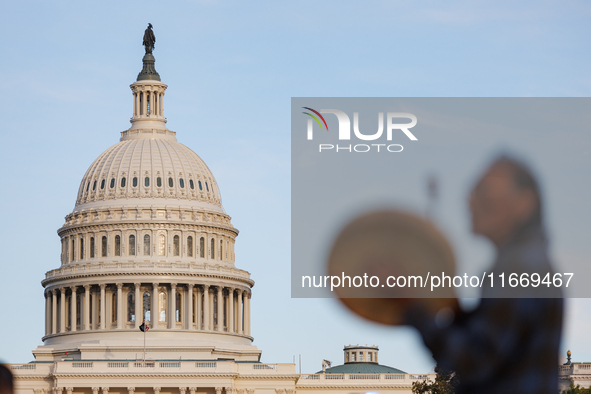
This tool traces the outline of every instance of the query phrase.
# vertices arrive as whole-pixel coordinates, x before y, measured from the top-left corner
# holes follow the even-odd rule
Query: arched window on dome
[[[150,183],[150,178],[146,176],[145,179],[145,187],[149,187]]]
[[[182,189],[183,188],[185,187],[183,178],[180,178],[179,181],[179,185]]]
[[[121,237],[118,235],[116,235],[115,238],[115,256],[120,256],[121,254]]]
[[[127,321],[130,322],[134,322],[135,320],[135,293],[130,291],[128,294],[128,300],[127,311],[128,309],[127,317]]]
[[[200,257],[203,258],[204,258],[205,254],[205,248],[204,237],[201,237],[200,240]]]
[[[138,178],[136,177],[134,177],[132,181],[132,185],[133,187],[137,187],[138,185]]]
[[[223,260],[223,240],[220,240],[220,252],[219,256],[220,260]]]
[[[194,183],[192,179],[190,179],[189,182],[190,187],[193,191],[195,187],[194,188]]]
[[[66,318],[66,322],[65,323],[67,329],[68,327],[70,331],[72,330],[71,325],[71,295],[67,295],[66,298],[66,309],[65,314]]]
[[[76,261],[76,250],[75,239],[73,238],[71,239],[72,255],[72,262]]]
[[[213,238],[212,238],[210,243],[211,259],[214,259],[215,257],[215,242]]]
[[[209,183],[205,182],[207,192],[209,192],[209,189],[208,184]]]
[[[172,188],[174,184],[172,177],[169,177],[168,180],[169,187],[171,187]]]
[[[149,256],[150,254],[150,237],[147,233],[144,237],[144,255]]]
[[[90,180],[87,185],[86,192],[87,193],[88,193],[90,185]]]
[[[166,306],[167,296],[165,292],[161,291],[159,294],[159,321],[164,322],[166,321]]]
[[[80,295],[79,294],[76,298],[76,323],[77,327],[79,327],[81,323],[81,316],[82,300],[82,296]]]
[[[364,354],[365,353],[361,352],[359,354],[359,361],[364,361]]]
[[[105,187],[105,180],[104,178],[101,182],[101,187],[99,188],[104,189]]]
[[[173,252],[174,256],[179,256],[180,254],[180,237],[177,235],[176,234],[173,238]]]
[[[115,178],[112,178],[110,182],[110,187],[111,189],[115,187]]]
[[[102,238],[102,257],[106,257],[107,255],[107,238],[108,237],[104,236]]]
[[[95,256],[95,239],[96,238],[92,237],[90,239],[90,258],[94,258]]]
[[[129,250],[128,254],[131,256],[133,256],[136,254],[135,251],[136,248],[135,235],[130,235],[129,238]]]
[[[83,260],[85,258],[84,253],[85,253],[84,248],[84,239],[82,238],[79,240],[80,244],[80,260]]]
[[[156,183],[157,187],[161,187],[162,185],[162,181],[161,177],[157,177]]]
[[[351,361],[354,362],[356,361],[356,354],[355,352],[351,352]]]
[[[176,292],[175,299],[176,297],[175,304],[175,316],[176,322],[181,322],[181,305],[182,299],[181,294],[180,292]]]
[[[158,243],[158,255],[161,256],[165,256],[166,248],[166,238],[164,234],[160,234],[159,236]]]
[[[201,181],[198,181],[199,190],[202,191],[203,190]]]
[[[115,323],[117,322],[117,294],[118,293],[114,292],[112,294],[112,299],[111,301],[112,305],[111,311],[112,309],[112,322]]]
[[[92,188],[93,191],[96,190],[97,185],[97,181],[95,180],[93,183],[93,190]]]
[[[188,236],[187,241],[187,254],[189,257],[193,257],[193,238],[192,236]]]
[[[151,319],[150,313],[151,309],[151,296],[150,292],[146,291],[143,295],[143,317],[146,321],[150,321]]]
[[[121,184],[120,184],[122,188],[126,186],[126,179],[124,176],[121,180]]]

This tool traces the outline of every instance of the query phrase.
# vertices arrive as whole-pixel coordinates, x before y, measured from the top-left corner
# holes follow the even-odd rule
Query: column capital
[[[161,390],[161,387],[153,387],[154,394],[159,394]]]
[[[102,393],[104,394],[108,394],[109,390],[109,387],[102,387]]]
[[[236,288],[237,293],[240,295],[244,292],[245,292],[245,290],[240,288]]]
[[[87,284],[83,286],[85,290],[85,291],[89,291],[92,286],[92,285]]]
[[[225,393],[228,394],[234,394],[235,390],[233,387],[225,387]]]
[[[106,288],[106,284],[104,283],[100,283],[102,284],[99,284],[100,289],[103,290]]]
[[[185,394],[187,389],[187,387],[179,387],[179,393],[181,394]]]
[[[190,387],[189,390],[190,394],[195,394],[195,391],[198,389],[195,387]]]
[[[174,288],[172,287],[176,288],[177,287],[177,283],[175,282],[171,282],[173,283],[170,283],[171,288]]]
[[[223,388],[221,387],[215,387],[215,390],[216,394],[222,394],[222,392]]]
[[[192,283],[188,283],[187,285],[189,290],[191,290],[195,285]]]
[[[116,283],[116,286],[118,290],[122,289],[123,285],[123,283]]]
[[[210,287],[210,285],[203,285],[203,287],[204,291],[208,291]]]
[[[67,288],[66,287],[63,287],[59,288],[59,289],[61,293],[65,294]]]
[[[153,289],[157,289],[159,287],[159,283],[158,282],[154,282],[153,284],[152,282]]]
[[[92,390],[93,394],[98,394],[99,388],[100,387],[92,387]]]
[[[72,394],[73,388],[71,387],[67,387],[66,390],[67,394]]]
[[[78,286],[74,285],[72,286],[70,286],[71,291],[74,293],[77,291]]]
[[[57,295],[57,293],[58,289],[56,288],[54,288],[49,291],[53,294],[51,295]]]
[[[141,283],[134,283],[134,286],[136,289],[141,287]]]
[[[127,387],[128,393],[129,394],[134,394],[135,390],[135,387]]]

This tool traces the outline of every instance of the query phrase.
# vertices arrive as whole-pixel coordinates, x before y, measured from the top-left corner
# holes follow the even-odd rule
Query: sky
[[[7,362],[31,362],[31,351],[39,345],[44,331],[44,302],[41,282],[46,271],[59,267],[60,244],[56,231],[73,208],[79,184],[87,168],[99,154],[117,142],[133,112],[130,87],[141,68],[143,32],[149,21],[154,27],[156,68],[168,87],[164,102],[168,125],[180,141],[201,156],[217,178],[225,209],[240,232],[236,245],[236,265],[251,272],[255,284],[252,301],[252,334],[265,362],[292,362],[295,355],[302,355],[302,372],[312,373],[321,369],[322,358],[341,364],[344,344],[367,344],[380,346],[380,363],[412,373],[429,372],[434,362],[413,329],[381,327],[356,319],[334,300],[290,298],[290,97],[525,97],[589,97],[591,92],[590,3],[583,1],[421,1],[347,1],[249,2],[202,0],[162,2],[144,0],[120,2],[33,1],[5,2],[0,19],[0,95],[1,125],[0,164],[3,169],[0,187],[3,224],[0,228],[0,338],[0,359]],[[591,301],[568,300],[561,354],[571,349],[574,361],[591,361]]]

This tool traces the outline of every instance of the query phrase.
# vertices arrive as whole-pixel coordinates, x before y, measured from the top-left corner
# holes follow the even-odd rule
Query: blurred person
[[[494,287],[484,287],[480,304],[474,311],[461,313],[448,319],[433,316],[417,306],[409,308],[406,318],[408,323],[416,327],[440,368],[456,372],[459,382],[458,393],[555,394],[558,389],[558,354],[562,327],[563,307],[560,289],[543,287],[507,288],[507,278],[510,273],[523,273],[554,274],[547,255],[547,240],[543,229],[542,204],[538,183],[527,166],[512,158],[503,156],[494,161],[484,173],[471,192],[469,200],[473,232],[490,240],[497,252],[492,271],[497,282]],[[505,272],[505,287],[501,289],[498,274]]]
[[[10,370],[7,366],[0,364],[0,394],[13,394],[13,376]]]

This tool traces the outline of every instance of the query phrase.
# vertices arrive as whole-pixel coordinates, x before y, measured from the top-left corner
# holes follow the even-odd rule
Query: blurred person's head
[[[13,394],[13,376],[10,370],[7,366],[0,364],[0,394]]]
[[[470,208],[472,215],[472,229],[474,233],[484,236],[490,240],[498,247],[511,240],[533,227],[542,227],[541,202],[538,184],[528,167],[517,160],[503,156],[494,161],[488,168],[476,184],[470,195]]]

